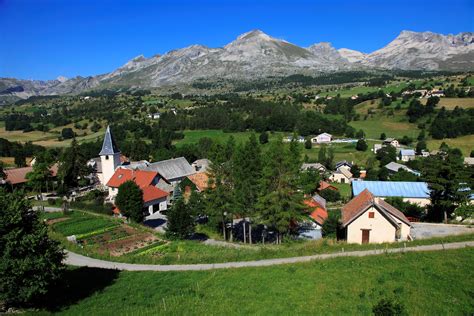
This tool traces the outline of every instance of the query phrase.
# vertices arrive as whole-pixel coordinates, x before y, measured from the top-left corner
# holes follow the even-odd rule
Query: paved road
[[[165,265],[157,265],[135,264],[113,262],[95,259],[67,251],[67,257],[64,263],[75,266],[83,266],[99,268],[124,270],[131,271],[180,271],[203,270],[248,267],[259,267],[286,264],[306,262],[314,260],[351,256],[358,257],[390,253],[410,252],[419,251],[433,251],[447,249],[455,249],[469,247],[474,247],[474,241],[428,245],[402,248],[345,252],[326,254],[321,254],[309,256],[274,259],[269,259],[253,261],[233,262],[210,264]]]

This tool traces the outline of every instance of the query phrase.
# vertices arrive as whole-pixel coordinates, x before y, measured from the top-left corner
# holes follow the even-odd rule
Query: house
[[[400,164],[395,162],[391,162],[386,165],[385,164],[385,168],[389,170],[390,173],[396,173],[400,171],[400,170],[404,170],[413,174],[417,176],[420,176],[420,172],[414,170],[402,164]]]
[[[111,131],[110,126],[107,126],[106,132],[104,138],[101,150],[99,154],[101,165],[102,176],[99,180],[101,184],[107,184],[117,168],[122,164],[121,158],[121,154],[116,143]]]
[[[412,160],[414,160],[416,157],[415,150],[411,149],[401,149],[399,153],[399,155],[398,159],[405,162]]]
[[[465,157],[464,160],[464,164],[469,166],[473,166],[474,164],[474,157]]]
[[[430,156],[430,152],[425,150],[422,150],[421,152],[421,156],[424,158],[426,158]]]
[[[148,114],[148,118],[153,119],[159,119],[161,115],[160,113],[151,113],[153,114]]]
[[[92,178],[97,182],[105,186],[106,182],[104,181],[104,177],[102,169],[102,164],[101,157],[91,158],[87,163],[87,166],[91,168],[92,168],[93,172],[92,171],[91,178]],[[122,166],[128,164],[129,162],[128,158],[124,155],[120,155],[120,164],[117,166]]]
[[[114,201],[120,185],[130,180],[135,182],[143,192],[143,196],[144,208],[150,215],[156,212],[167,210],[168,200],[169,194],[155,186],[158,184],[159,176],[158,172],[138,170],[133,170],[125,168],[117,168],[112,176],[107,183],[107,186],[109,190],[109,200]],[[116,214],[120,211],[116,209]]]
[[[178,158],[170,159],[162,161],[151,163],[141,170],[157,172],[159,176],[157,187],[158,187],[166,192],[172,192],[178,183],[186,177],[197,172],[194,169],[183,156]]]
[[[314,144],[329,143],[330,143],[332,139],[332,135],[327,133],[323,133],[321,134],[320,134],[315,137],[311,138],[311,142]]]
[[[314,223],[316,229],[321,229],[324,222],[327,219],[328,215],[326,208],[326,200],[319,195],[315,194],[310,198],[305,199],[303,202],[308,208],[307,210],[311,219]]]
[[[28,182],[27,174],[33,171],[33,166],[26,166],[28,167],[12,168],[7,168],[3,170],[6,176],[6,179],[1,179],[0,184],[8,184],[13,187],[18,187],[16,186],[22,185]],[[58,164],[54,163],[50,168],[51,175],[54,179],[57,175],[58,169]]]
[[[341,219],[345,237],[348,243],[357,243],[359,244],[393,242],[407,240],[411,240],[410,232],[411,228],[411,223],[402,212],[386,202],[382,199],[374,196],[369,190],[365,189],[345,205],[341,210]]]
[[[381,144],[374,144],[373,149],[374,154],[376,154],[381,148],[382,150],[383,145]]]
[[[325,181],[320,181],[318,189],[318,191],[322,191],[326,189],[335,190],[333,191],[338,191],[340,190],[336,187]]]
[[[325,166],[319,163],[303,163],[301,167],[302,172],[303,171],[306,171],[311,169],[317,171],[319,171],[319,173],[324,173],[326,170]]]
[[[424,182],[414,182],[392,181],[367,181],[352,181],[352,194],[354,197],[358,195],[366,189],[367,189],[376,197],[384,198],[391,197],[401,197],[404,201],[417,204],[423,206],[430,204],[430,196],[428,186],[428,184]]]
[[[387,146],[389,145],[393,147],[398,148],[400,146],[398,140],[397,140],[394,138],[387,138],[383,141],[383,145]]]
[[[343,167],[340,168],[333,172],[329,178],[330,181],[340,183],[350,183],[353,175],[347,168]]]
[[[340,161],[335,164],[335,168],[338,169],[339,169],[343,168],[350,171],[350,169],[351,169],[353,165],[352,163],[345,160],[341,161]]]
[[[210,160],[206,159],[199,159],[195,161],[190,165],[195,169],[196,172],[205,172],[208,170],[211,163]]]
[[[294,139],[294,137],[292,136],[288,136],[283,139],[283,142],[292,142],[294,140],[298,142],[300,143],[304,143],[305,142],[305,138],[302,136],[298,136]]]
[[[431,90],[431,91],[427,93],[427,97],[444,97],[445,95],[443,90],[433,90],[435,89]]]

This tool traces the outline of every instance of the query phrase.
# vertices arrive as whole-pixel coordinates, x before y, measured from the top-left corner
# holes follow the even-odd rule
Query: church
[[[196,171],[184,157],[180,157],[152,163],[145,160],[133,162],[122,155],[114,139],[109,125],[106,130],[102,146],[99,157],[89,160],[88,165],[95,170],[94,177],[98,186],[109,191],[107,200],[113,203],[118,191],[119,186],[127,181],[133,181],[143,190],[144,207],[146,212],[151,215],[156,212],[166,211],[169,204],[173,192],[182,180],[196,173]],[[114,212],[120,215],[120,210],[115,208]]]

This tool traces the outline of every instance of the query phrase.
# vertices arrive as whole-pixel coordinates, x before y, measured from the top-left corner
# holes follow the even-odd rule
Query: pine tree
[[[173,205],[167,213],[167,224],[166,233],[167,237],[171,238],[184,239],[189,237],[194,233],[195,223],[194,217],[193,217],[187,204],[185,203],[183,198],[179,198],[179,199],[175,201]]]
[[[289,231],[291,222],[302,217],[304,207],[302,204],[302,196],[298,191],[295,185],[295,180],[294,162],[288,149],[286,149],[280,141],[271,144],[264,157],[262,176],[262,187],[257,206],[261,222],[277,232],[277,243],[281,243],[281,236]]]
[[[71,188],[76,187],[80,184],[85,184],[85,179],[84,177],[90,173],[85,156],[80,152],[76,139],[73,139],[70,147],[65,149],[61,155],[59,165],[58,176],[61,182],[61,188],[63,192]]]

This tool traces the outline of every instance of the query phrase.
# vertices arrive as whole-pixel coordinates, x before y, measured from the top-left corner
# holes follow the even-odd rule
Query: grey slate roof
[[[116,153],[120,153],[120,152],[117,145],[116,144],[110,129],[110,126],[108,126],[105,135],[101,151],[100,151],[99,155],[112,155]]]
[[[177,178],[181,178],[195,173],[196,171],[194,169],[184,157],[178,157],[180,158],[171,159],[157,162],[149,164],[144,170],[150,171],[154,171],[158,172],[161,176],[167,180],[172,180]]]

